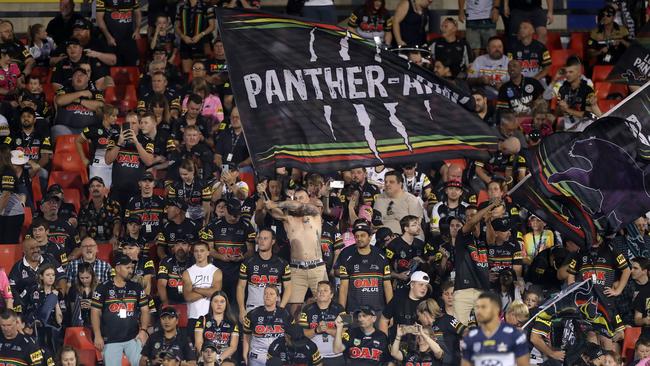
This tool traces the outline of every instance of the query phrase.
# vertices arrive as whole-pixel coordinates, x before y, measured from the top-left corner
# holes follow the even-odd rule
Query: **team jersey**
[[[209,224],[200,231],[200,239],[205,242],[218,253],[224,255],[233,255],[231,256],[244,255],[247,251],[247,243],[255,243],[256,232],[253,227],[245,221],[240,219],[237,223],[233,224],[228,223],[225,218]],[[234,268],[238,271],[241,262],[225,262],[217,260],[214,263],[223,271],[232,270]]]
[[[375,37],[379,37],[383,41],[385,32],[391,33],[392,29],[392,18],[389,12],[385,9],[381,12],[369,13],[364,5],[354,10],[351,14],[348,20],[348,27],[355,28],[358,34],[362,37],[368,39],[372,39]]]
[[[454,267],[456,275],[454,283],[455,290],[472,288],[482,290],[489,290],[489,265],[487,245],[480,239],[475,238],[471,233],[465,234],[459,232],[456,240],[455,249]]]
[[[425,242],[415,237],[410,245],[401,236],[391,241],[385,249],[385,255],[391,265],[391,269],[398,273],[401,273],[410,270],[413,258],[419,257],[425,260]],[[397,281],[397,288],[402,288],[406,286],[406,281]]]
[[[73,62],[67,57],[63,59],[54,66],[52,73],[52,83],[58,84],[65,87],[70,87],[74,70],[82,64],[86,63],[90,65],[92,78],[95,81],[109,74],[108,68],[97,58],[88,57],[83,55],[78,62]],[[98,49],[92,48],[94,50],[99,51]]]
[[[444,352],[442,363],[445,364],[456,365],[460,364],[461,357],[459,345],[466,328],[460,321],[453,316],[443,312],[442,316],[435,319],[432,328],[433,329],[436,342],[443,348]]]
[[[27,298],[28,291],[36,285],[39,277],[38,271],[43,264],[52,264],[55,268],[55,280],[58,281],[66,277],[65,271],[57,261],[51,256],[51,255],[43,254],[38,268],[34,269],[23,258],[13,265],[8,277],[12,292],[15,296],[14,310],[17,312],[22,312],[22,308],[26,306],[25,302]]]
[[[145,164],[141,159],[137,150],[133,143],[127,143],[125,147],[119,147],[119,151],[112,165],[112,185],[115,187],[122,187],[131,189],[133,182],[137,182],[142,175],[146,168]],[[154,151],[154,145],[153,141],[142,133],[138,133],[137,138],[145,151],[153,155]],[[120,134],[115,134],[109,140],[108,149],[116,148]]]
[[[185,270],[194,264],[194,258],[190,253],[187,257],[185,262],[181,262],[173,255],[165,257],[160,263],[158,268],[157,279],[160,280],[167,280],[166,287],[168,302],[171,304],[183,304],[186,302],[183,295],[183,286],[182,275]]]
[[[504,269],[511,268],[516,265],[522,265],[522,254],[520,245],[519,245],[509,241],[499,245],[488,245],[488,260],[490,271],[498,272]]]
[[[196,356],[193,345],[189,338],[179,329],[173,337],[169,339],[165,337],[163,329],[152,334],[142,348],[141,355],[147,357],[150,361],[155,359],[163,352],[172,352],[180,356],[183,361],[196,361]]]
[[[498,364],[504,366],[515,366],[517,358],[528,355],[529,350],[527,340],[525,334],[513,327],[505,323],[501,323],[498,329],[491,337],[487,337],[479,327],[475,328],[469,331],[468,335],[464,337],[460,344],[463,360],[471,363],[477,366],[484,365],[493,365]]]
[[[431,212],[430,224],[430,228],[431,232],[436,233],[440,233],[440,221],[449,217],[455,217],[459,219],[464,221],[466,216],[465,213],[466,209],[469,205],[467,202],[460,201],[455,208],[450,208],[448,201],[442,201],[435,204]]]
[[[92,307],[101,311],[101,332],[106,343],[113,343],[130,341],[136,337],[139,330],[139,316],[141,307],[148,306],[148,300],[142,286],[131,281],[127,281],[124,287],[117,287],[112,280],[99,285],[93,294]]]
[[[566,102],[569,108],[578,111],[586,111],[587,108],[590,107],[589,100],[594,93],[594,89],[589,84],[586,80],[581,80],[577,88],[573,89],[569,81],[564,81],[559,88],[557,92],[557,98]],[[575,117],[571,115],[565,114],[564,121],[565,129],[569,129],[577,125],[590,119],[589,113],[587,113],[581,118]]]
[[[56,117],[56,124],[61,124],[76,129],[81,129],[101,122],[101,121],[97,112],[90,109],[81,104],[80,100],[87,100],[103,102],[103,95],[101,92],[94,90],[90,90],[91,94],[91,97],[81,96],[78,101],[75,101],[64,106],[60,106],[57,110]],[[57,96],[76,92],[77,90],[71,87],[65,86],[57,91]]]
[[[142,223],[140,231],[141,236],[148,242],[154,241],[155,240],[163,225],[163,214],[166,206],[165,199],[161,196],[154,195],[146,198],[139,195],[130,198],[125,209],[125,219],[133,215],[140,217]]]
[[[520,60],[523,76],[531,78],[535,77],[539,73],[546,67],[551,65],[551,57],[549,52],[544,44],[534,39],[529,45],[524,45],[519,39],[513,43],[511,50],[507,53],[510,60]]]
[[[198,220],[203,219],[204,215],[202,204],[211,202],[212,194],[212,185],[204,183],[200,180],[194,179],[191,184],[187,184],[181,180],[173,182],[168,188],[168,199],[180,198],[187,203],[188,207],[186,214],[192,220]]]
[[[429,48],[431,54],[431,58],[433,61],[440,60],[446,60],[450,62],[450,64],[458,65],[458,70],[465,72],[473,57],[473,53],[467,41],[463,38],[458,38],[452,42],[448,42],[445,38],[441,37],[434,40]]]
[[[498,108],[509,109],[516,113],[530,113],[534,103],[544,92],[544,88],[539,81],[531,77],[522,77],[521,83],[517,85],[511,80],[502,85],[499,91],[497,105]]]
[[[232,322],[228,319],[224,319],[220,322],[215,321],[211,315],[204,315],[198,319],[194,327],[194,331],[201,334],[205,344],[212,344],[216,347],[218,355],[230,346],[232,337],[235,335],[239,335],[239,328],[237,322]]]
[[[179,225],[172,221],[168,221],[164,224],[157,237],[156,240],[157,245],[163,246],[167,254],[169,254],[172,245],[179,241],[184,241],[189,243],[193,243],[199,239],[199,226],[193,221],[185,218]]]
[[[536,334],[542,337],[543,341],[548,345],[551,345],[552,323],[552,319],[546,319],[541,316],[537,316],[533,322],[531,334]],[[535,347],[533,347],[530,354],[531,360],[531,364],[540,364],[546,360],[547,358],[542,352]]]
[[[48,243],[45,248],[45,252],[53,256],[56,261],[60,263],[63,267],[67,266],[69,260],[67,256],[75,249],[79,246],[80,242],[79,236],[76,229],[69,224],[66,220],[60,218],[57,220],[52,222],[48,221]]]
[[[105,165],[105,153],[108,146],[110,137],[116,134],[119,134],[119,126],[113,125],[107,128],[101,124],[96,124],[85,128],[84,128],[81,134],[86,140],[90,142],[91,148],[90,154],[91,156],[93,165]]]
[[[390,281],[391,277],[391,272],[390,265],[385,257],[381,254],[379,249],[372,247],[371,252],[367,255],[360,255],[355,247],[345,253],[341,253],[339,272],[340,279],[349,281],[347,299],[347,304],[346,311],[351,312],[358,310],[361,305],[367,305],[378,311],[383,309],[385,304],[384,287],[384,281]]]
[[[0,364],[8,366],[54,366],[55,364],[54,360],[29,337],[22,334],[16,334],[18,335],[14,338],[10,340],[0,336]]]
[[[613,287],[616,277],[616,272],[621,271],[629,267],[628,262],[623,254],[612,250],[607,244],[602,244],[594,250],[581,250],[569,263],[568,272],[576,277],[576,281],[586,280],[591,278],[593,284],[599,287],[602,291],[607,287]]]
[[[426,174],[417,171],[414,177],[409,178],[403,175],[404,183],[404,190],[407,191],[417,197],[421,197],[425,201],[429,198],[423,196],[424,191],[431,188],[431,184],[430,180]]]
[[[276,338],[283,337],[285,330],[292,322],[292,318],[288,312],[283,308],[277,307],[272,311],[267,311],[263,305],[247,313],[244,318],[243,327],[243,332],[251,336],[250,347],[250,352],[256,355],[257,359],[262,360],[266,360],[266,356],[270,345]]]
[[[421,352],[412,350],[404,349],[399,350],[402,354],[403,359],[402,364],[405,366],[433,366],[441,364],[440,360],[437,360],[432,352]]]
[[[104,12],[104,20],[109,31],[117,40],[129,39],[134,31],[134,25],[133,12],[139,9],[140,5],[138,0],[111,0],[107,1],[101,0],[97,0],[96,7],[96,12]]]
[[[283,366],[314,366],[322,364],[322,357],[315,343],[309,339],[303,338],[294,341],[292,345],[287,345],[285,337],[281,337],[274,340],[270,346],[268,352],[267,360],[276,360],[281,362]]]
[[[300,314],[298,324],[305,329],[315,329],[319,327],[320,322],[324,322],[328,329],[336,329],[335,321],[338,316],[345,313],[344,308],[339,304],[335,302],[331,302],[329,306],[325,309],[321,309],[316,302],[306,306]],[[317,334],[311,339],[317,346],[323,358],[338,357],[340,354],[335,353],[333,349],[334,337],[326,333],[320,333],[322,334]]]
[[[321,236],[321,249],[323,256],[323,260],[326,264],[328,271],[332,268],[335,254],[336,251],[343,249],[344,245],[341,234],[337,227],[330,222],[324,220],[322,225]]]
[[[507,71],[507,66],[509,62],[508,57],[504,55],[499,60],[493,60],[487,55],[481,55],[474,60],[468,71],[468,78],[488,77],[488,78],[497,82],[505,82],[509,80],[509,77]]]
[[[353,364],[356,366],[377,366],[390,360],[388,346],[389,348],[389,342],[387,337],[384,333],[377,329],[370,335],[366,335],[362,329],[357,327],[347,331],[342,334],[342,340],[345,347],[345,356],[349,365]]]
[[[0,43],[0,47],[4,48],[12,60],[17,62],[19,67],[21,70],[24,68],[26,60],[30,58],[33,58],[28,48],[24,45],[18,40],[14,38],[14,40],[6,42]]]
[[[140,113],[146,112],[147,110],[151,109],[152,101],[154,98],[156,93],[152,90],[149,90],[138,94],[142,95],[138,102],[137,108],[137,112]],[[175,109],[180,111],[181,107],[181,102],[180,97],[175,90],[171,88],[167,88],[163,94],[167,101],[170,109]]]
[[[35,128],[32,133],[28,135],[22,130],[15,136],[6,136],[4,143],[7,145],[13,150],[23,151],[26,156],[31,160],[37,161],[41,158],[41,154],[52,154],[53,151],[50,137],[42,134],[37,130]]]
[[[278,286],[280,293],[284,289],[282,285],[291,280],[291,271],[288,263],[283,259],[275,255],[268,260],[263,260],[257,252],[253,256],[245,260],[240,266],[239,275],[239,279],[247,281],[246,290],[246,309],[248,310],[260,306],[264,304],[264,289],[270,284]]]

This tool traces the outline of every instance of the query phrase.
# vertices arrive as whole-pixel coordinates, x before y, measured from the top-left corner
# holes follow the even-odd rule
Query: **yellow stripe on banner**
[[[16,1],[0,0],[0,3],[5,4],[16,4],[35,3],[33,4],[40,3],[45,3],[50,4],[54,3],[58,4],[60,0],[22,0],[19,2]],[[40,10],[37,8],[32,9],[35,11]]]

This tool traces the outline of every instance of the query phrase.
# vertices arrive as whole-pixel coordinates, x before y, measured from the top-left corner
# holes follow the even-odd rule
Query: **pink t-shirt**
[[[1,67],[0,68],[0,88],[6,89],[12,92],[17,86],[17,80],[20,75],[21,71],[16,63],[10,63],[6,69]],[[0,95],[0,100],[6,99],[4,95]]]
[[[220,122],[224,120],[224,113],[222,103],[219,97],[215,95],[209,94],[203,102],[203,108],[201,114],[206,117],[210,119],[214,122]],[[183,113],[185,113],[187,110],[188,97],[186,96],[183,101],[182,106]]]
[[[8,299],[13,299],[9,282],[7,275],[4,270],[5,269],[0,269],[0,295],[1,295],[3,299],[7,300]]]

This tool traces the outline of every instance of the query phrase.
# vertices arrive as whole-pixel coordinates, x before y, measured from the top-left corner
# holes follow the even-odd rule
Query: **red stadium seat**
[[[108,263],[111,263],[111,258],[113,250],[112,244],[108,243],[99,243],[98,246],[97,258],[98,258]]]
[[[63,189],[70,188],[75,188],[79,190],[79,191],[83,191],[85,185],[88,181],[84,181],[80,172],[73,172],[55,171],[51,171],[48,182],[48,187],[56,183],[60,185]]]
[[[122,357],[122,361],[121,365],[124,366],[131,366],[131,365],[127,357],[123,354]]]
[[[611,109],[615,106],[621,101],[619,100],[598,100],[598,106],[602,113],[605,113]]]
[[[76,149],[75,142],[76,138],[80,135],[74,134],[70,134],[66,135],[62,135],[58,136],[55,142],[55,154],[74,152],[76,153]]]
[[[608,82],[594,82],[594,87],[596,95],[596,98],[599,100],[603,99],[607,99],[608,94],[609,95],[612,84]]]
[[[24,207],[24,219],[21,230],[21,238],[25,236],[24,235],[28,230],[32,223],[33,215],[32,211],[30,207]]]
[[[177,304],[175,305],[169,305],[173,307],[174,307],[178,315],[178,326],[184,328],[188,325],[188,318],[187,305],[185,304]]]
[[[119,67],[110,67],[110,73],[111,77],[116,85],[131,85],[138,86],[140,78],[140,73],[138,68],[134,66],[129,67],[125,66]]]
[[[563,49],[561,41],[561,34],[558,32],[549,31],[548,33],[547,31],[547,37],[546,46],[549,51],[554,50],[558,50]]]
[[[140,39],[136,40],[138,54],[139,56],[139,60],[144,61],[147,59],[149,52],[149,44],[148,37],[144,35],[141,35]],[[142,65],[145,62],[141,62]]]
[[[635,345],[639,338],[641,333],[641,327],[630,327],[625,329],[624,334],[624,340],[622,350],[622,355],[625,361],[628,363],[634,359],[634,355]]]
[[[2,244],[0,247],[0,268],[3,268],[8,275],[13,266],[22,256],[22,246],[19,244]]]
[[[42,84],[46,84],[51,82],[51,75],[52,77],[51,69],[47,67],[34,67],[32,70],[31,75],[36,77],[40,80]]]
[[[36,177],[32,179],[32,193],[35,206],[38,206],[43,197],[40,179],[37,178],[39,177]]]
[[[254,193],[256,188],[255,183],[254,175],[252,173],[248,173],[240,172],[239,175],[240,180],[245,182],[248,186],[249,190],[248,194],[249,196],[253,194]]]
[[[94,366],[98,358],[101,358],[101,353],[97,352],[91,339],[91,330],[81,327],[68,327],[65,332],[64,340],[64,344],[73,347],[77,352],[79,356],[79,364],[83,364],[85,366]]]
[[[75,189],[64,189],[64,202],[69,203],[70,203],[74,206],[77,213],[79,213],[80,208],[81,204],[81,194],[79,190]]]
[[[585,56],[585,49],[587,45],[587,41],[589,36],[587,32],[572,32],[569,45],[569,49],[573,50],[579,57],[584,60]]]
[[[117,86],[110,86],[112,87],[107,87],[104,91],[104,101],[106,104],[115,105],[118,100],[119,100],[117,94],[116,90]]]
[[[596,65],[593,69],[592,78],[591,78],[593,82],[606,81],[608,77],[608,76],[613,68],[613,65]]]
[[[566,65],[566,62],[569,57],[577,54],[574,50],[568,49],[557,49],[559,50],[554,50],[550,51],[553,66],[562,66]]]
[[[43,90],[46,97],[47,104],[48,103],[51,107],[54,103],[54,101],[55,93],[53,85],[51,83],[47,83],[43,85]]]

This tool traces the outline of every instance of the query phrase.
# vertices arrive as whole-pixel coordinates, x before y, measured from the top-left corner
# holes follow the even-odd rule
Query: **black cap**
[[[142,221],[140,215],[130,215],[130,216],[126,218],[126,223],[135,223],[139,225],[142,225]]]
[[[184,200],[180,198],[173,198],[168,200],[168,206],[174,206],[184,211],[187,211],[188,206],[185,200]]]
[[[52,185],[48,187],[47,192],[48,193],[63,193],[63,188],[58,184],[52,184]]]
[[[445,183],[445,188],[454,187],[463,189],[463,185],[461,181],[455,180],[450,180]]]
[[[375,245],[381,248],[385,247],[386,243],[385,238],[389,236],[390,235],[394,235],[394,234],[390,228],[386,227],[380,227],[375,234],[376,241]]]
[[[208,349],[211,349],[217,352],[217,348],[215,344],[211,342],[204,342],[204,343],[201,350],[202,352]]]
[[[36,113],[34,109],[30,107],[25,107],[21,109],[20,112],[21,116],[24,113],[28,113],[35,117],[36,117]]]
[[[127,256],[123,254],[119,254],[115,257],[114,262],[114,266],[121,265],[127,265],[132,263],[133,261]]]
[[[376,316],[376,311],[371,307],[367,305],[362,305],[359,309],[355,311],[355,316],[357,316],[360,314],[358,313],[363,313],[367,315]]]
[[[151,171],[145,171],[142,175],[140,179],[140,181],[144,181],[146,180],[151,181],[155,181],[155,178]]]
[[[57,194],[57,192],[47,192],[43,198],[43,202],[47,202],[51,200],[61,201],[61,199]]]
[[[241,206],[240,202],[236,199],[229,199],[226,204],[226,208],[228,213],[232,215],[237,216],[241,214]]]
[[[75,38],[71,38],[65,41],[65,46],[68,47],[70,45],[80,45],[80,43],[78,39]]]
[[[175,308],[171,306],[166,306],[161,309],[160,318],[164,317],[165,316],[169,316],[178,318],[178,315]]]
[[[4,46],[0,46],[0,54],[4,54],[8,55],[10,54],[10,50],[9,47],[2,45]]]
[[[160,52],[167,53],[167,49],[163,46],[159,45],[160,46],[156,46],[153,50],[153,53]]]
[[[99,176],[95,176],[89,179],[91,180],[88,181],[88,185],[92,184],[94,182],[98,182],[105,186],[105,183],[103,179]]]
[[[84,18],[79,18],[81,19],[77,19],[73,24],[72,29],[79,28],[89,30],[92,28],[92,23],[86,19]]]
[[[383,224],[383,216],[381,212],[379,210],[373,209],[372,216],[372,225],[377,226],[382,226]]]
[[[509,220],[506,218],[499,218],[492,220],[491,224],[494,231],[503,232],[510,231],[510,228],[511,229]]]
[[[372,234],[372,230],[370,226],[367,221],[363,219],[360,219],[355,221],[352,231],[353,234],[357,232],[358,231],[363,231],[369,234],[370,235]]]
[[[300,325],[296,324],[290,324],[285,330],[285,334],[289,336],[294,340],[296,340],[300,339],[304,337],[304,333],[303,329]]]
[[[589,342],[587,342],[584,349],[583,354],[587,356],[590,360],[593,360],[598,358],[604,355],[604,352],[602,348],[597,344]]]

